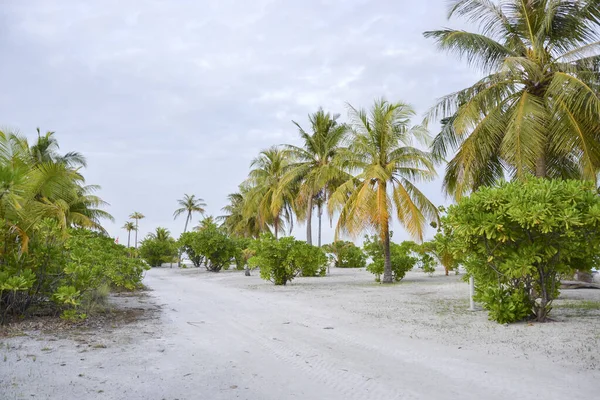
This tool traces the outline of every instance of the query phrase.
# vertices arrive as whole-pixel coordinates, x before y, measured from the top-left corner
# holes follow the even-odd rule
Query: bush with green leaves
[[[345,241],[333,241],[335,242],[323,246],[324,251],[331,257],[336,268],[364,268],[366,265],[366,256],[360,247],[356,246],[353,242]]]
[[[299,241],[291,237],[285,237],[278,240],[271,235],[266,234],[262,236],[257,240],[252,243],[250,249],[255,253],[249,260],[249,265],[253,267],[259,267],[261,278],[272,281],[276,285],[285,285],[299,275],[308,276],[324,276],[326,272],[327,257],[321,249],[315,246],[312,246],[303,241]]]
[[[394,281],[398,282],[403,279],[407,272],[417,265],[419,258],[415,256],[414,252],[417,246],[413,241],[405,241],[400,244],[390,242],[390,255],[392,270],[392,276]],[[384,264],[385,260],[383,243],[377,235],[365,236],[364,247],[364,251],[370,259],[371,263],[367,265],[367,270],[375,275],[375,281],[380,283],[384,268]]]
[[[327,257],[324,251],[320,247],[314,246],[300,240],[296,240],[290,252],[289,257],[295,264],[300,266],[300,275],[303,277],[321,277],[326,275],[327,271]]]
[[[249,248],[253,239],[241,237],[231,237],[234,243],[235,247],[235,252],[234,259],[237,270],[242,270],[247,269],[247,262],[251,255]]]
[[[559,294],[560,274],[571,275],[575,269],[586,271],[598,266],[598,255],[600,251],[600,198],[591,182],[546,180],[532,178],[524,182],[504,183],[496,187],[481,189],[448,209],[448,213],[443,220],[451,230],[452,246],[454,254],[467,271],[468,276],[473,276],[476,284],[476,298],[489,312],[489,318],[502,323],[519,321],[533,316],[538,321],[546,321],[554,300]]]
[[[195,231],[193,232],[186,232],[181,235],[178,241],[178,245],[181,251],[186,253],[188,257],[195,267],[199,267],[203,264],[204,260],[204,256],[195,252],[194,248],[198,246],[197,242],[200,237],[199,232]]]
[[[420,245],[415,252],[417,259],[417,265],[423,272],[429,274],[431,277],[435,273],[436,261],[434,257],[428,253],[424,251]]]
[[[0,270],[0,308],[2,322],[9,316],[25,315],[31,308],[52,304],[63,312],[63,318],[83,318],[93,305],[94,297],[90,294],[102,287],[120,288],[130,290],[140,287],[146,265],[139,259],[131,257],[127,247],[113,243],[113,239],[96,232],[82,229],[70,230],[66,236],[55,221],[47,218],[37,226],[30,238],[27,252],[22,252],[20,246],[4,243],[6,250]],[[85,307],[81,306],[85,299]]]
[[[418,252],[423,256],[427,255],[434,258],[436,260],[444,267],[445,275],[448,276],[450,271],[458,271],[458,263],[450,245],[451,241],[448,230],[442,229],[434,236],[433,240],[421,244]],[[434,266],[428,265],[424,265],[422,268],[426,273],[430,273],[434,272]],[[429,261],[434,262],[434,260],[422,260],[428,264]]]
[[[231,238],[221,229],[214,224],[206,224],[200,230],[188,233],[187,243],[189,243],[189,249],[195,257],[201,257],[205,264],[205,268],[209,271],[214,272],[218,272],[223,269],[227,270],[240,251],[235,240]]]
[[[152,235],[149,235],[142,241],[138,250],[141,258],[151,267],[159,267],[165,263],[172,263],[177,260],[178,252],[178,243],[171,237],[163,238]]]

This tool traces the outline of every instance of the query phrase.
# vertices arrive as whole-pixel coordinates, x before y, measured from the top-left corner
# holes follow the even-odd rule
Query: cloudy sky
[[[88,182],[102,185],[101,196],[108,201],[116,222],[106,224],[110,233],[123,241],[127,233],[119,229],[132,211],[140,211],[148,217],[141,223],[140,236],[158,226],[167,226],[177,237],[183,228],[184,220],[172,221],[177,199],[187,192],[206,199],[209,214],[219,215],[227,197],[247,175],[249,162],[262,149],[281,143],[297,143],[297,133],[291,120],[306,126],[307,114],[320,107],[346,115],[346,102],[366,108],[379,96],[411,103],[422,116],[438,97],[471,84],[477,76],[464,63],[438,52],[431,41],[423,39],[421,32],[452,25],[446,19],[446,0],[176,0],[0,0],[0,126],[16,129],[33,139],[36,127],[56,131],[62,151],[77,150],[87,155],[89,166],[85,174]],[[445,201],[439,181],[420,186],[437,204]],[[331,228],[323,233],[326,241],[333,237]],[[404,236],[397,227],[395,239]],[[301,226],[295,233],[304,238]]]

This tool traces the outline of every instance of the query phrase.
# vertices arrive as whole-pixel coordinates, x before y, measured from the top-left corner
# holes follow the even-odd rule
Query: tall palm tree
[[[153,239],[160,241],[168,241],[171,237],[170,232],[167,228],[161,227],[157,227],[155,231],[148,234],[147,237]]]
[[[415,238],[422,241],[426,220],[437,220],[438,216],[437,209],[415,185],[414,181],[432,179],[435,175],[434,165],[430,154],[411,146],[415,139],[423,141],[427,138],[427,132],[421,127],[410,127],[410,120],[415,114],[411,107],[402,103],[390,103],[384,100],[376,100],[369,114],[364,110],[358,110],[349,105],[349,112],[352,135],[349,147],[339,154],[344,166],[351,172],[357,173],[356,177],[350,179],[334,192],[329,202],[330,212],[339,209],[340,215],[336,229],[336,238],[342,231],[353,235],[370,228],[378,231],[384,247],[385,265],[383,282],[392,283],[392,274],[390,254],[390,222],[395,209],[396,216],[401,224]]]
[[[95,229],[103,231],[100,221],[101,218],[112,218],[109,214],[98,208],[105,204],[99,197],[91,195],[91,191],[97,186],[85,186],[83,177],[66,163],[48,159],[36,161],[32,159],[28,142],[25,138],[11,132],[0,131],[0,219],[5,222],[2,227],[6,229],[7,237],[17,237],[23,252],[27,251],[30,236],[44,219],[53,219],[66,235],[68,227],[74,226]]]
[[[77,152],[69,152],[63,155],[58,154],[59,146],[58,142],[54,136],[55,132],[46,132],[46,134],[42,135],[40,129],[37,127],[37,141],[29,149],[30,155],[34,163],[37,164],[48,162],[63,163],[72,168],[86,167],[87,163],[85,157],[81,154]]]
[[[332,115],[320,109],[309,117],[312,132],[308,133],[297,123],[292,121],[298,128],[300,137],[303,141],[302,147],[287,145],[286,147],[295,161],[291,164],[285,179],[284,187],[288,182],[299,182],[299,191],[296,201],[306,220],[307,234],[307,243],[312,244],[312,219],[313,209],[316,201],[318,212],[318,246],[321,246],[321,238],[323,205],[337,186],[349,178],[344,171],[332,162],[347,131],[347,125],[337,123],[338,114]]]
[[[78,227],[96,230],[105,234],[107,233],[101,224],[101,219],[107,219],[114,222],[113,216],[102,208],[108,206],[109,204],[93,193],[99,190],[101,186],[95,185],[75,185],[73,189],[72,194],[66,202],[66,210],[65,214],[66,222],[69,227]]]
[[[221,226],[231,235],[243,237],[251,237],[258,238],[261,233],[268,230],[267,226],[261,227],[259,220],[254,212],[247,209],[250,207],[248,199],[248,194],[251,188],[246,184],[242,183],[239,187],[239,191],[234,193],[229,194],[227,198],[229,202],[222,210],[225,214],[216,218],[222,222]]]
[[[430,114],[430,119],[443,119],[444,127],[434,140],[433,153],[442,157],[455,154],[448,164],[444,181],[445,189],[457,198],[482,185],[490,184],[507,175],[518,180],[532,174],[540,177],[594,179],[600,166],[600,0],[505,0],[497,2],[490,0],[455,0],[450,3],[449,17],[462,17],[478,25],[479,33],[450,29],[425,32],[425,36],[434,39],[440,49],[456,54],[481,70],[486,75],[472,86],[442,98]]]
[[[193,195],[184,194],[184,198],[177,201],[181,207],[176,210],[173,215],[175,219],[181,215],[186,213],[186,218],[183,233],[187,232],[188,223],[192,221],[193,213],[197,212],[204,215],[206,204],[203,199],[197,198]]]
[[[128,243],[127,247],[130,248],[130,241],[131,231],[135,231],[136,229],[136,227],[134,223],[130,221],[127,221],[122,228],[123,229],[125,229],[128,233]]]
[[[188,225],[192,220],[193,213],[196,212],[204,215],[206,204],[203,199],[197,198],[193,195],[184,194],[184,198],[177,201],[181,207],[175,210],[173,215],[175,219],[182,214],[186,214],[186,218],[183,233],[186,233]],[[178,267],[181,267],[181,260],[182,250],[180,250],[178,260]]]
[[[135,247],[137,250],[138,246],[138,235],[137,237],[138,231],[138,224],[139,220],[145,218],[145,217],[142,213],[138,212],[134,212],[128,217],[131,219],[135,220]]]
[[[250,217],[255,212],[261,227],[272,226],[276,239],[279,233],[284,231],[286,221],[290,226],[290,232],[293,225],[293,205],[296,195],[293,185],[285,184],[284,177],[290,166],[290,152],[276,147],[272,147],[263,151],[252,161],[248,181],[251,186],[248,196],[248,204],[245,211],[245,217]]]
[[[208,228],[218,228],[218,224],[216,222],[215,218],[212,216],[208,216],[204,218],[199,222],[199,223],[194,229],[194,230],[199,231],[201,231]]]

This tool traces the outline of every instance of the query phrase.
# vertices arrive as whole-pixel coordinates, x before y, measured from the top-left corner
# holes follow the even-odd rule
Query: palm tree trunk
[[[138,247],[138,219],[136,219],[136,223],[135,238],[135,249],[139,248]]]
[[[384,273],[382,283],[393,283],[391,259],[390,244],[389,225],[387,221],[382,229],[384,230],[383,235],[383,243],[385,260],[384,263]]]
[[[313,202],[313,198],[312,193],[310,193],[308,202],[307,221],[307,238],[306,242],[311,245],[312,245],[312,220]]]
[[[189,220],[191,219],[191,216],[190,213],[186,219],[185,226],[184,224],[184,229],[183,233],[186,233],[188,225]]]
[[[274,222],[275,238],[277,241],[278,237],[278,230],[279,226],[278,225],[279,216],[278,214],[275,218]]]
[[[537,159],[536,164],[536,177],[545,178],[546,178],[547,174],[546,159],[546,155],[544,154]]]
[[[321,243],[322,235],[322,220],[323,210],[323,206],[321,202],[319,202],[318,207],[318,247],[321,247],[322,241]]]
[[[130,240],[131,230],[128,230],[128,250],[130,247]]]
[[[183,233],[186,233],[188,225],[189,220],[190,222],[191,216],[191,212],[188,212],[188,215],[187,215],[184,227],[184,229]],[[181,268],[181,263],[182,253],[183,253],[181,249],[180,249],[178,253],[178,268]]]

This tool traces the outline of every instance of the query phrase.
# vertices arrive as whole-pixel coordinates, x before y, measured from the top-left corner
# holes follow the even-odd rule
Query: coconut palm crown
[[[440,49],[456,55],[481,71],[485,75],[472,86],[445,96],[432,110],[428,118],[442,121],[443,128],[434,140],[433,154],[443,157],[453,155],[447,166],[444,184],[446,191],[458,198],[482,185],[487,185],[505,177],[521,179],[529,175],[552,178],[595,179],[600,165],[600,0],[455,0],[450,2],[448,18],[461,17],[478,26],[478,33],[449,29],[426,32],[425,36],[434,40]]]

